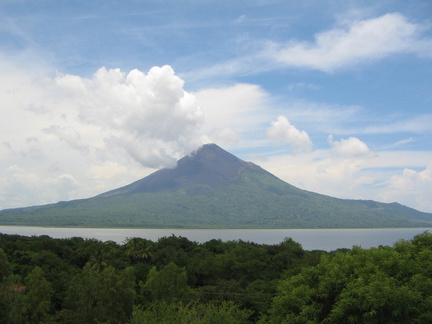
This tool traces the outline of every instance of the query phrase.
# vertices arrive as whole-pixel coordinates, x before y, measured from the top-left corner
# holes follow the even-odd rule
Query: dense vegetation
[[[121,244],[79,238],[53,239],[47,236],[31,237],[0,234],[0,323],[262,323],[432,323],[432,235],[426,232],[409,241],[398,241],[394,246],[368,249],[355,248],[329,252],[303,250],[299,244],[288,238],[278,245],[262,245],[248,242],[212,240],[201,244],[176,236],[164,237],[155,242],[139,238],[132,238]]]

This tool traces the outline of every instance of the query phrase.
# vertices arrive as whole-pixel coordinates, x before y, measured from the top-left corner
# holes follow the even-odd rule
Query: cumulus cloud
[[[404,169],[402,175],[392,177],[391,181],[394,188],[401,189],[413,189],[426,183],[432,183],[432,166],[425,168],[425,170],[421,171],[417,171],[410,169]]]
[[[391,177],[389,183],[389,187],[380,194],[380,198],[386,201],[396,201],[424,211],[432,212],[432,202],[430,198],[430,194],[432,187],[432,166],[430,165],[423,170],[417,171],[412,169],[406,168],[400,173]]]
[[[192,151],[201,144],[200,138],[203,119],[203,113],[194,95],[184,90],[184,82],[169,66],[155,67],[145,73],[138,70],[124,72],[119,69],[101,68],[88,78],[69,74],[58,74],[52,77],[44,73],[23,70],[12,64],[0,77],[0,99],[2,140],[0,146],[0,209],[53,202],[63,199],[85,198],[129,183],[146,175],[158,168],[174,166],[177,159]],[[101,177],[101,169],[113,173],[109,176]],[[6,62],[0,62],[1,68]]]
[[[126,74],[119,69],[111,69],[101,68],[89,79],[71,75],[59,75],[55,80],[56,85],[65,91],[78,108],[78,117],[81,122],[102,128],[110,133],[105,142],[110,145],[118,145],[124,148],[127,153],[145,166],[156,167],[171,165],[175,162],[174,152],[186,153],[199,144],[194,139],[203,119],[203,114],[196,101],[195,97],[183,89],[184,81],[178,77],[170,66],[162,67],[154,67],[146,74],[136,69]]]
[[[287,66],[302,67],[329,72],[360,62],[381,59],[390,55],[398,53],[412,53],[422,56],[430,57],[432,52],[432,39],[420,37],[424,27],[420,25],[408,22],[406,18],[399,13],[390,13],[373,19],[350,21],[345,21],[342,25],[330,30],[316,34],[314,42],[298,41],[292,40],[285,44],[269,43],[268,56]]]
[[[296,152],[308,151],[312,149],[313,144],[308,135],[305,131],[297,129],[294,125],[291,124],[287,118],[283,116],[279,116],[276,121],[271,123],[271,127],[267,130],[267,134],[270,138],[278,140],[288,144],[292,146],[293,150]]]
[[[336,154],[341,156],[348,157],[369,157],[373,156],[373,153],[365,143],[355,137],[350,137],[347,139],[342,139],[339,141],[334,141],[332,135],[329,134],[328,141],[331,146],[331,151]]]

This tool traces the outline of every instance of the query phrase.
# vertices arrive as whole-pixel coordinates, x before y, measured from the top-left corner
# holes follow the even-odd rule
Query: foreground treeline
[[[200,244],[181,237],[172,236],[161,238],[156,242],[133,237],[122,244],[77,238],[53,239],[47,236],[33,237],[0,234],[0,323],[254,323],[432,323],[432,234],[424,233],[409,241],[401,241],[390,247],[367,249],[356,248],[328,253],[321,251],[304,251],[299,244],[289,239],[277,245],[262,245],[240,241],[225,242],[213,240]]]

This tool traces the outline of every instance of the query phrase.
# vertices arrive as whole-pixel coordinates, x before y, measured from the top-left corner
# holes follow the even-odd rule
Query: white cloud
[[[279,140],[292,146],[295,152],[307,151],[311,150],[313,145],[311,140],[306,132],[302,130],[298,130],[295,126],[291,124],[287,118],[283,116],[279,116],[276,121],[271,123],[271,127],[267,130],[267,134],[270,138],[274,139]]]
[[[400,13],[389,13],[378,17],[369,19],[360,19],[347,13],[345,19],[341,19],[333,29],[316,33],[313,41],[307,41],[292,39],[282,42],[267,39],[267,40],[248,39],[243,45],[242,55],[195,70],[186,74],[188,80],[200,81],[217,77],[257,75],[262,72],[279,70],[288,67],[304,68],[328,72],[333,72],[343,68],[380,60],[392,55],[403,54],[413,54],[423,58],[432,58],[432,39],[422,35],[431,26],[427,24],[413,23]]]
[[[51,134],[57,136],[60,140],[65,142],[70,148],[75,149],[84,153],[87,153],[89,150],[88,146],[84,145],[82,142],[80,134],[72,127],[55,125],[52,125],[48,127],[41,130],[47,134]]]
[[[331,151],[338,155],[348,157],[370,157],[374,155],[374,154],[364,142],[355,137],[350,137],[347,139],[342,139],[339,141],[334,141],[332,135],[329,135],[328,140],[331,146]]]
[[[212,88],[205,89],[194,93],[198,103],[205,115],[205,124],[202,130],[203,140],[207,142],[211,141],[228,148],[235,146],[243,141],[248,140],[255,141],[263,135],[258,131],[263,127],[261,126],[267,119],[268,112],[267,105],[267,93],[257,85],[249,84],[236,84],[230,87]]]
[[[344,26],[339,26],[331,30],[315,34],[315,42],[296,41],[292,40],[285,44],[270,43],[268,50],[268,56],[287,66],[302,67],[330,72],[346,66],[352,65],[360,62],[380,59],[396,53],[412,53],[422,56],[430,57],[432,52],[432,39],[421,38],[421,33],[424,28],[420,25],[408,22],[406,18],[399,13],[391,13],[375,18],[366,20],[345,22]]]
[[[96,162],[90,166],[88,171],[90,175],[91,179],[91,188],[94,193],[102,193],[105,191],[118,188],[120,184],[126,184],[123,179],[129,179],[134,171],[127,165],[114,161],[105,161],[98,164]],[[139,173],[135,175],[135,180],[139,178],[140,174]],[[143,172],[141,169],[141,175]]]
[[[200,144],[199,132],[203,122],[203,113],[194,96],[183,89],[184,81],[176,76],[171,66],[154,67],[146,74],[137,70],[126,73],[118,69],[100,69],[90,78],[62,74],[52,77],[29,70],[24,71],[10,62],[10,66],[0,76],[0,126],[2,137],[0,148],[0,209],[53,202],[68,199],[85,198],[127,184],[148,174],[156,168],[173,166],[177,159],[192,151]],[[102,180],[99,171],[103,168],[114,174]]]
[[[419,172],[411,169],[404,169],[402,175],[395,176],[391,178],[392,187],[399,189],[412,189],[416,187],[425,183],[432,183],[432,167],[429,167],[424,170]]]
[[[238,146],[240,139],[240,137],[238,133],[231,128],[227,127],[223,128],[212,129],[214,130],[209,134],[201,136],[203,144],[204,143],[217,143],[221,144],[225,148],[229,148]]]
[[[0,206],[15,207],[22,207],[26,205],[41,204],[49,202],[55,202],[61,200],[70,200],[72,192],[78,188],[78,183],[71,174],[61,174],[57,176],[49,177],[42,177],[35,173],[28,172],[16,165],[12,165],[2,172],[0,179]]]
[[[176,76],[172,68],[168,66],[154,67],[147,74],[135,69],[126,74],[119,69],[108,70],[104,68],[99,69],[91,80],[69,75],[60,75],[55,80],[57,85],[68,92],[67,96],[78,108],[79,122],[110,130],[105,143],[122,146],[127,153],[145,166],[156,167],[171,165],[175,162],[173,156],[176,152],[185,154],[195,148],[199,144],[194,140],[197,131],[201,126],[203,114],[194,97],[183,89],[184,81]]]
[[[430,193],[432,189],[432,167],[430,165],[420,172],[412,169],[406,168],[399,174],[394,175],[390,178],[389,185],[379,196],[382,199],[386,201],[395,201],[419,209],[419,210],[432,212],[432,202],[430,198]]]

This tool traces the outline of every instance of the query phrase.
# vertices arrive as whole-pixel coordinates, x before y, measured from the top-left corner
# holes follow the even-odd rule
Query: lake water
[[[350,248],[355,245],[365,248],[376,247],[383,245],[391,246],[400,239],[412,239],[415,235],[432,230],[432,228],[403,228],[381,229],[124,229],[78,228],[57,228],[10,226],[0,226],[0,233],[30,236],[47,235],[54,238],[68,238],[73,237],[94,238],[103,241],[111,240],[122,244],[126,238],[135,237],[145,238],[154,241],[161,237],[173,235],[186,237],[190,240],[202,243],[214,239],[220,239],[224,241],[233,240],[241,240],[254,242],[262,244],[278,244],[288,237],[301,244],[305,250],[321,250],[330,251],[342,248]]]

